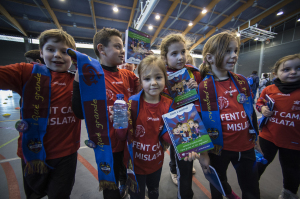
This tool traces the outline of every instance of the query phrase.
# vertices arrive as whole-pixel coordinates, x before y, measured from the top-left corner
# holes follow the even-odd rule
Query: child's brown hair
[[[163,60],[159,58],[154,55],[150,55],[143,59],[138,66],[138,70],[139,80],[141,84],[142,75],[147,68],[154,66],[158,66],[162,71],[164,75],[165,81],[165,85],[167,85],[168,79],[165,64]]]
[[[300,59],[300,54],[293,54],[295,55],[290,55],[283,57],[277,61],[274,65],[272,69],[275,73],[275,75],[277,75],[277,71],[278,71],[280,65],[283,64],[283,66],[285,62],[290,60],[297,59],[297,58]]]
[[[39,48],[42,49],[46,42],[47,42],[49,38],[54,38],[57,40],[54,42],[58,42],[62,41],[65,42],[66,45],[71,48],[75,50],[76,50],[76,47],[74,38],[69,34],[61,29],[48,29],[50,30],[46,30],[41,33],[38,39],[39,39]]]
[[[182,42],[184,43],[186,47],[190,45],[191,42],[181,34],[180,33],[178,34],[172,34],[168,35],[164,38],[163,39],[160,46],[161,56],[162,59],[167,59],[167,55],[169,46],[174,43],[178,42]]]
[[[44,61],[44,59],[40,57],[40,50],[36,50],[38,49],[34,50],[30,50],[28,51],[23,55],[25,56],[23,57],[30,58],[35,61],[37,60],[41,60],[39,61],[43,64],[45,64]]]
[[[205,44],[203,48],[202,54],[203,56],[203,62],[200,66],[200,72],[202,77],[204,78],[211,69],[211,67],[209,63],[206,59],[207,54],[211,54],[215,56],[216,60],[216,63],[215,63],[218,68],[221,67],[226,51],[231,41],[233,40],[237,41],[238,44],[237,55],[239,54],[240,46],[240,39],[241,38],[237,37],[236,32],[232,31],[226,31],[217,34],[209,38]]]
[[[100,44],[100,42],[103,46],[107,47],[109,42],[110,42],[110,37],[113,36],[117,36],[121,38],[122,40],[122,35],[120,31],[116,29],[112,28],[102,28],[101,30],[94,35],[93,41],[94,51],[98,58],[99,57],[100,59],[100,55],[99,52],[97,48],[98,44]]]

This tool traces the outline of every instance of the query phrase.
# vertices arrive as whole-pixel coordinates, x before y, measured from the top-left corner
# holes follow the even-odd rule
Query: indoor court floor
[[[16,93],[8,92],[10,91],[0,91],[0,174],[0,199],[24,199],[26,198],[24,193],[20,158],[16,155],[17,149],[17,141],[19,134],[14,127],[14,126],[20,115],[20,110],[14,109],[19,106],[19,102],[20,96]],[[78,152],[78,160],[75,184],[71,195],[71,199],[103,199],[103,194],[98,189],[97,173],[95,159],[93,150],[85,146],[84,141],[88,138],[84,122],[82,120],[81,146]],[[261,199],[277,199],[282,189],[282,177],[280,164],[277,156],[268,168],[267,168],[260,181],[260,185]],[[167,150],[165,156],[160,183],[159,196],[160,199],[177,199],[177,186],[171,181],[169,166],[169,155]],[[198,161],[194,161],[194,166],[197,171],[193,178],[193,183],[194,199],[205,199],[210,198],[209,184],[203,174],[202,170]],[[231,186],[235,193],[241,197],[241,192],[237,180],[235,171],[231,164],[229,165],[228,174],[228,179]],[[9,117],[4,117],[5,112],[11,114]],[[8,98],[9,94],[12,93],[12,97]],[[297,196],[300,196],[299,191]]]

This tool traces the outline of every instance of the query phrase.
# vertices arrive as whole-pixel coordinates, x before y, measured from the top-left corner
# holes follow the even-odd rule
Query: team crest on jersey
[[[145,130],[143,126],[141,125],[137,125],[135,133],[135,137],[143,137],[145,134]]]
[[[106,89],[106,96],[107,100],[112,100],[114,95],[112,91],[110,89]]]
[[[227,108],[229,105],[229,101],[227,100],[228,99],[222,96],[221,96],[219,97],[218,98],[218,102],[220,111],[221,110]]]

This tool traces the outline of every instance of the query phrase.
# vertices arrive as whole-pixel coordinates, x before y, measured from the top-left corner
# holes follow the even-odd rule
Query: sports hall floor
[[[17,150],[17,139],[19,135],[14,127],[15,123],[19,118],[19,110],[14,109],[19,106],[19,94],[13,93],[13,98],[8,98],[9,91],[0,91],[0,174],[0,199],[25,199],[22,177],[21,162],[16,154]],[[85,146],[83,142],[87,138],[87,134],[85,126],[83,121],[81,139],[81,146],[78,152],[78,160],[75,184],[71,195],[71,199],[102,199],[103,197],[102,193],[98,191],[98,186],[96,165],[93,151]],[[282,187],[282,178],[280,165],[277,156],[276,158],[263,175],[260,183],[261,199],[277,199]],[[160,184],[160,199],[177,199],[177,186],[173,184],[170,176],[168,162],[169,164],[169,155],[166,151]],[[204,177],[199,162],[195,160],[194,165],[197,171],[193,178],[193,183],[194,199],[205,199],[210,198],[209,185],[208,181]],[[237,195],[241,196],[241,192],[239,188],[234,168],[230,164],[228,171],[228,176],[229,182]],[[6,113],[12,114],[8,117],[1,116]],[[300,196],[299,191],[297,196]],[[7,102],[7,104],[2,103]]]

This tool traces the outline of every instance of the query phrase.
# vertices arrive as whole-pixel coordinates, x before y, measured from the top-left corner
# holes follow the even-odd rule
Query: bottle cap
[[[122,99],[124,98],[124,94],[118,94],[116,95],[117,99],[123,98]]]

